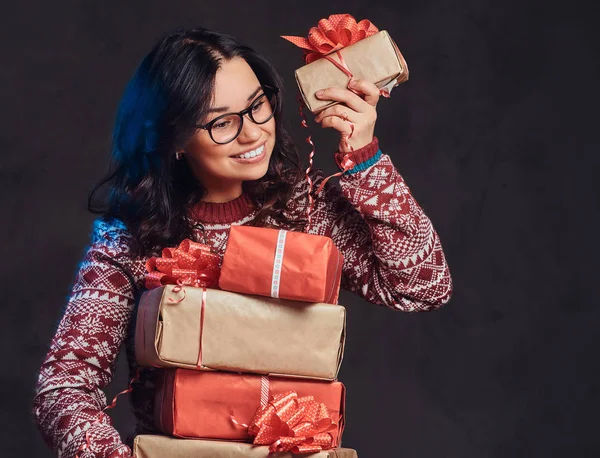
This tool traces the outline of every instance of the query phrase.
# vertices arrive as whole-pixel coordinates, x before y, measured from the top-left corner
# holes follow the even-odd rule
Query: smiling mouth
[[[241,159],[246,160],[262,156],[265,150],[265,143],[262,144],[262,145],[255,149],[237,156],[232,156],[232,158],[237,159]]]

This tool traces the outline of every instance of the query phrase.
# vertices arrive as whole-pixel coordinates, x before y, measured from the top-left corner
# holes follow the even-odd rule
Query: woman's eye
[[[230,123],[229,121],[224,121],[217,123],[213,124],[213,128],[219,129],[223,129],[227,127]]]
[[[255,112],[259,110],[265,102],[263,101],[261,101],[257,103],[253,106],[253,111]]]

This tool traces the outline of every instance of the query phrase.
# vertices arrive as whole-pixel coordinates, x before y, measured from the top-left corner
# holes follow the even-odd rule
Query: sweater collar
[[[239,220],[249,215],[254,210],[254,206],[249,196],[245,193],[230,201],[221,203],[207,202],[201,201],[193,205],[190,209],[190,213],[192,217],[202,222],[211,223],[221,223],[228,224]]]

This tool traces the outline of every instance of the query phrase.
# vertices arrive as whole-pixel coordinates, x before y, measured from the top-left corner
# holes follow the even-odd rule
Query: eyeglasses
[[[221,115],[207,123],[203,125],[197,125],[196,127],[208,131],[211,138],[216,144],[226,144],[234,140],[238,137],[243,127],[244,115],[248,114],[249,119],[256,124],[265,124],[274,116],[277,105],[277,96],[279,88],[268,86],[262,86],[264,92],[254,100],[248,108],[237,113],[228,113]]]

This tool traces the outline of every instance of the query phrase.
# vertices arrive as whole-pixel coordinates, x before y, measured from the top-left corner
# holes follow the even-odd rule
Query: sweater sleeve
[[[430,220],[416,201],[388,155],[381,153],[376,137],[372,143],[356,151],[356,166],[340,178],[340,189],[328,182],[316,197],[310,232],[330,236],[345,257],[342,275],[342,287],[363,297],[370,302],[403,311],[428,311],[438,308],[449,301],[452,291],[452,281],[440,240]],[[317,190],[323,179],[322,174],[316,174],[313,188]]]
[[[84,442],[87,431],[92,446],[80,454],[80,458],[103,457],[131,457],[131,449],[122,443],[119,434],[112,426],[108,416],[100,423],[96,422],[107,403],[103,389],[112,379],[117,356],[133,310],[136,286],[128,265],[127,233],[124,228],[98,219],[94,224],[91,243],[82,259],[67,305],[40,371],[34,400],[33,415],[46,441],[61,458],[73,458]]]

